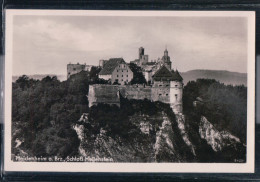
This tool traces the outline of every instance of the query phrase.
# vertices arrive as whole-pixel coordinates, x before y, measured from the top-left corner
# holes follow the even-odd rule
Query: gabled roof
[[[112,73],[114,70],[118,65],[118,64],[125,63],[124,59],[122,58],[112,58],[108,60],[104,66],[104,67],[99,73],[99,75],[108,75],[112,74]]]
[[[171,71],[163,65],[153,76],[154,81],[182,81],[183,79],[180,75],[178,71],[176,69],[175,73],[173,70]]]
[[[163,80],[161,81],[171,80],[173,75],[170,70],[163,65],[160,69],[156,71],[157,72],[153,75],[153,79],[156,81],[159,81]]]
[[[174,71],[172,71],[173,75],[173,81],[183,81],[183,79],[179,73],[177,69],[174,73]]]

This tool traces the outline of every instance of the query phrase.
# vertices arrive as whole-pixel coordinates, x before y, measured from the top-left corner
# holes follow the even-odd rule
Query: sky
[[[109,17],[101,16],[47,16],[17,15],[14,17],[13,36],[13,75],[51,74],[66,75],[66,65],[69,63],[85,63],[89,65],[98,65],[99,59],[106,59],[118,57],[122,57],[127,63],[138,58],[138,47],[145,47],[145,54],[149,54],[149,60],[153,60],[163,56],[166,46],[172,61],[172,68],[177,69],[182,72],[197,69],[224,70],[247,73],[247,19],[242,17],[140,17],[131,17],[113,16]]]

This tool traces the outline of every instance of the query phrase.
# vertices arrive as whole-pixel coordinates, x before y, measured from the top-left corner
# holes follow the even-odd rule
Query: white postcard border
[[[251,11],[111,11],[77,10],[23,10],[7,9],[5,12],[6,17],[5,38],[5,85],[4,89],[5,93],[4,102],[4,171],[16,171],[61,172],[144,172],[179,172],[220,173],[254,173],[255,153],[255,72],[255,12]],[[13,17],[16,15],[33,15],[37,16],[42,15],[51,15],[62,16],[66,15],[71,16],[163,16],[178,16],[187,17],[192,16],[203,17],[223,17],[227,16],[232,17],[248,17],[248,23],[248,96],[247,119],[247,163],[106,163],[54,162],[13,162],[11,159],[11,120],[12,70],[13,22]]]

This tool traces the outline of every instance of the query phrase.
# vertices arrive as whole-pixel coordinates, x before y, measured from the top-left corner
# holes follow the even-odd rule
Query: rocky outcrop
[[[172,125],[168,117],[164,114],[163,117],[163,121],[162,126],[161,126],[159,131],[156,134],[156,141],[154,145],[155,155],[155,157],[156,161],[160,161],[164,159],[165,157],[165,155],[171,156],[171,159],[168,160],[176,162],[181,162],[181,157],[176,149],[173,138],[173,134]]]
[[[87,114],[83,114],[78,123],[73,126],[80,140],[80,145],[78,149],[80,156],[87,157],[109,158],[116,162],[195,162],[193,161],[200,162],[200,158],[204,155],[198,152],[207,151],[207,147],[212,149],[213,155],[211,160],[217,162],[222,162],[228,159],[232,162],[241,161],[245,161],[244,154],[242,155],[232,156],[233,152],[241,153],[243,146],[238,138],[226,131],[218,131],[206,118],[202,116],[197,131],[198,140],[205,140],[208,146],[204,149],[199,144],[204,142],[199,142],[195,143],[190,137],[190,131],[185,126],[185,116],[180,113],[175,115],[177,120],[173,122],[165,112],[162,111],[154,116],[153,117],[139,113],[134,115],[129,118],[137,127],[134,135],[127,139],[117,135],[111,135],[105,129],[100,128],[97,135],[89,134],[90,131],[83,125],[91,125]],[[223,158],[218,157],[222,155],[222,151],[226,151],[223,154]]]
[[[177,144],[175,142],[174,137],[174,133],[172,128],[172,124],[170,120],[165,113],[161,112],[161,117],[156,119],[162,119],[161,125],[159,127],[156,132],[152,127],[151,120],[147,120],[146,115],[132,116],[136,119],[137,118],[141,120],[138,126],[140,128],[140,132],[130,140],[127,141],[119,136],[109,136],[105,130],[102,127],[93,142],[87,136],[88,129],[84,128],[84,124],[89,123],[87,114],[84,114],[79,121],[79,123],[74,125],[73,127],[77,134],[79,139],[80,139],[79,154],[84,157],[112,158],[114,162],[183,162],[183,158],[179,153]],[[85,146],[91,142],[91,149]]]
[[[241,142],[239,139],[228,132],[226,131],[219,131],[203,116],[202,115],[201,120],[199,126],[199,131],[201,138],[206,140],[207,142],[212,148],[215,152],[218,152],[222,150],[226,147],[232,147],[232,146],[236,148],[237,143],[238,144],[241,144]]]
[[[178,124],[178,127],[180,131],[182,137],[187,146],[189,147],[192,152],[194,156],[196,156],[196,152],[195,151],[196,147],[194,146],[190,140],[187,132],[185,126],[185,118],[183,114],[181,113],[177,114],[176,115],[176,120]]]
[[[85,113],[79,121],[79,123],[73,126],[74,130],[76,131],[81,142],[79,148],[79,154],[84,157],[88,157],[111,158],[115,162],[123,162],[127,161],[132,162],[149,162],[154,161],[153,146],[150,140],[149,135],[143,133],[143,140],[138,142],[135,138],[133,141],[127,143],[121,138],[117,136],[115,137],[108,136],[106,131],[102,127],[93,142],[88,138],[86,133],[88,130],[84,127],[84,123],[89,123],[88,117]],[[91,148],[85,146],[90,143],[92,143]]]
[[[84,142],[88,142],[85,137],[85,128],[83,124],[85,123],[89,123],[88,118],[88,114],[86,113],[84,113],[79,120],[79,122],[82,124],[75,124],[73,127],[73,128],[76,132],[80,141],[80,144],[78,150],[80,155],[85,157],[86,155],[87,157],[87,154],[82,145]]]
[[[148,134],[150,134],[150,130],[152,130],[152,126],[149,122],[141,121],[140,124],[140,129],[143,133]]]

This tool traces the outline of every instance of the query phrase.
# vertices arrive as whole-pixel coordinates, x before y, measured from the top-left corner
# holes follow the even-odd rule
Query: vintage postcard
[[[103,172],[199,172],[246,173],[254,172],[255,82],[255,13],[248,11],[119,11],[61,10],[21,10],[7,9],[5,13],[5,118],[4,169],[8,171]]]

